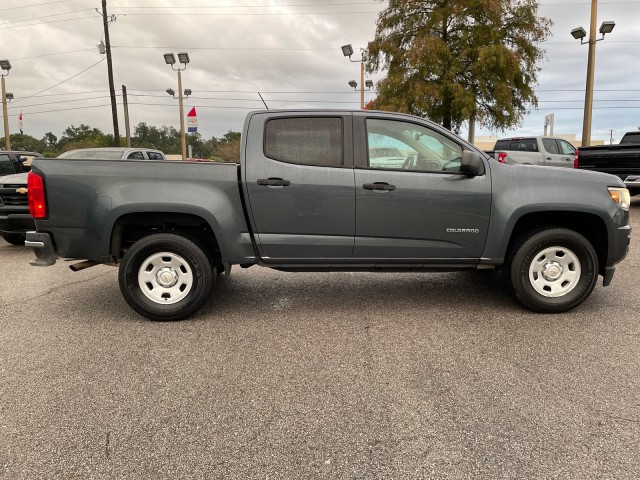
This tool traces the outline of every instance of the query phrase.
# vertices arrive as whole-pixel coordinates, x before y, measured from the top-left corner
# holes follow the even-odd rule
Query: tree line
[[[110,147],[115,146],[114,135],[104,133],[97,128],[93,128],[88,125],[82,124],[77,127],[73,125],[65,129],[60,138],[51,132],[45,133],[41,140],[26,134],[10,134],[12,150],[37,151],[46,157],[54,157],[69,150],[83,148]],[[193,133],[187,134],[187,144],[191,145],[194,158],[203,158],[215,160],[232,162],[239,161],[240,155],[240,132],[229,131],[220,138],[214,136],[207,140],[203,139],[200,133]],[[173,127],[162,126],[158,127],[141,122],[135,128],[131,141],[132,147],[158,149],[167,154],[181,154],[180,132]],[[0,144],[4,145],[4,138],[1,138]]]

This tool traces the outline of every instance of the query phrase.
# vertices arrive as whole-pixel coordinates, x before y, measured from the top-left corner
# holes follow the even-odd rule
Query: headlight
[[[628,189],[619,187],[608,187],[608,190],[614,202],[616,202],[619,206],[628,211],[630,207],[630,195]]]

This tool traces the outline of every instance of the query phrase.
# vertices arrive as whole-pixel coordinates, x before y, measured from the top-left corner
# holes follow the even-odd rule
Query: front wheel
[[[130,248],[123,258],[119,268],[119,283],[122,294],[129,305],[140,314],[152,320],[167,321],[184,319],[196,312],[208,298],[216,278],[216,272],[202,248],[197,244],[183,236],[172,234],[154,234],[141,239]]]
[[[548,228],[531,234],[523,238],[515,247],[505,269],[506,279],[512,292],[518,301],[531,310],[544,313],[556,313],[568,311],[579,305],[589,296],[596,284],[598,273],[598,258],[592,245],[585,237],[572,230],[560,228]]]

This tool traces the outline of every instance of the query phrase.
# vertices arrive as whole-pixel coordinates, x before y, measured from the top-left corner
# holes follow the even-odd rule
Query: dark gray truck
[[[631,196],[640,195],[640,131],[635,132],[629,132],[625,134],[617,145],[607,145],[588,147],[581,147],[576,152],[574,164],[574,168],[592,171],[607,173],[618,176],[629,190]]]
[[[99,263],[119,266],[119,284],[125,300],[139,313],[155,321],[184,319],[198,310],[208,297],[218,274],[230,271],[231,265],[260,265],[284,271],[452,271],[468,269],[502,269],[509,289],[524,306],[538,312],[561,312],[576,307],[588,297],[601,274],[605,286],[611,282],[616,265],[627,254],[631,230],[628,220],[629,196],[621,180],[611,175],[541,167],[524,167],[498,163],[447,130],[426,120],[408,115],[368,111],[262,111],[250,113],[244,124],[240,164],[165,162],[90,161],[57,159],[35,162],[29,177],[29,201],[38,232],[28,232],[26,244],[36,252],[35,266],[52,265],[59,256],[84,260],[71,268],[77,270]],[[380,148],[395,148],[405,157],[403,162],[378,161],[370,152]]]

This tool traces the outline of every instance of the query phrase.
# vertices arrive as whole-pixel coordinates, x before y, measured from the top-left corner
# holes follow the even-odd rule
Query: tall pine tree
[[[544,51],[537,45],[548,37],[551,20],[537,16],[538,2],[533,0],[389,0],[389,6],[379,15],[375,39],[369,44],[366,66],[370,73],[387,69],[387,76],[377,84],[378,95],[371,108],[405,112],[427,117],[457,132],[463,121],[473,119],[479,124],[493,130],[502,130],[518,125],[527,109],[538,106],[533,88],[537,81],[538,63],[544,56]]]

